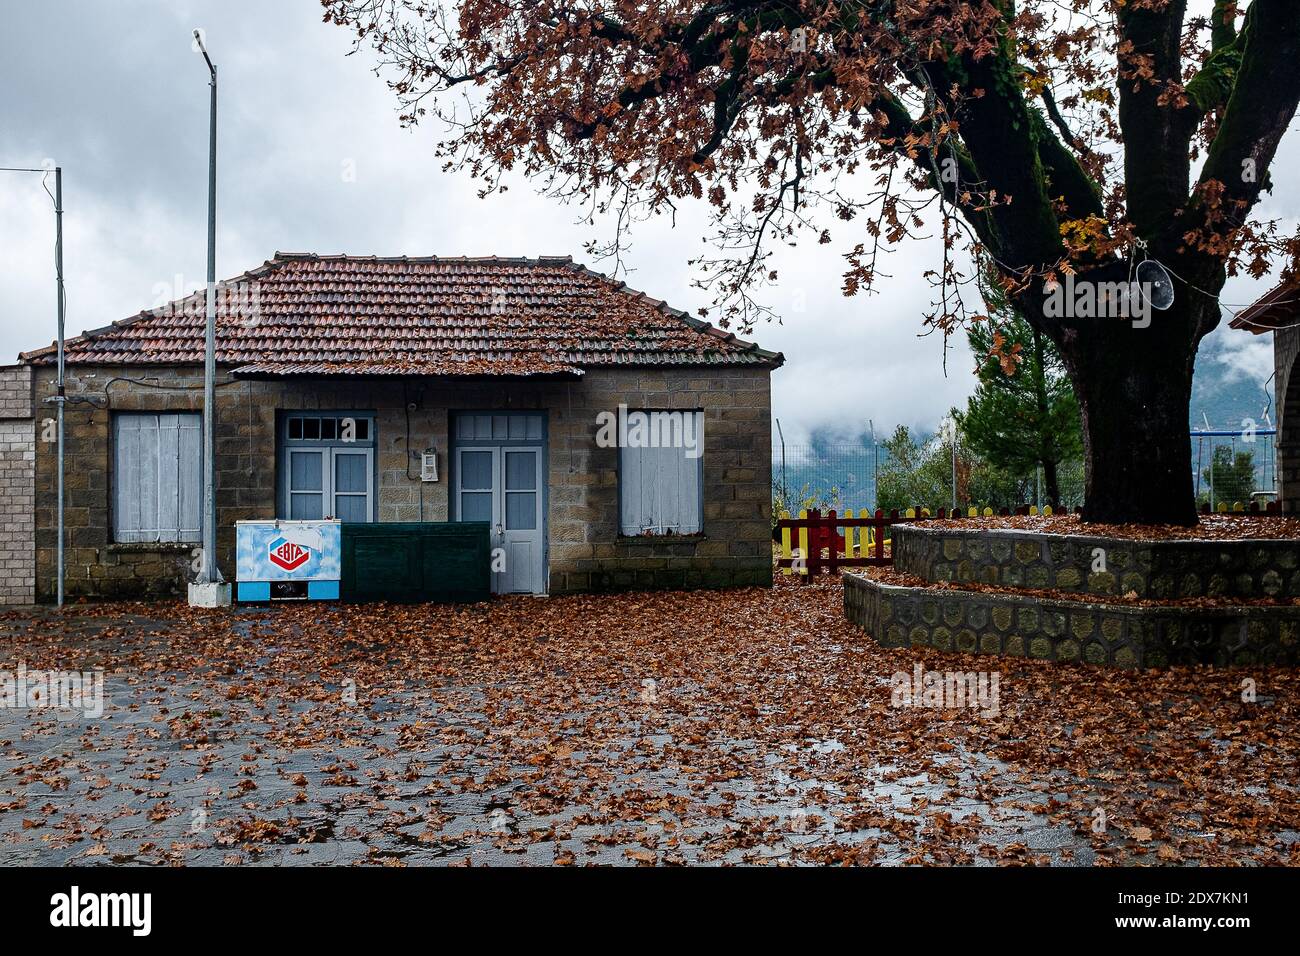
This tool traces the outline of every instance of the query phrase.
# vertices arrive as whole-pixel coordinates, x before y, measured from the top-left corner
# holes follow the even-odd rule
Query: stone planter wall
[[[1300,542],[1289,540],[1200,541],[1190,540],[1147,542],[1079,535],[931,527],[912,524],[894,526],[892,544],[895,568],[928,581],[974,583],[1119,596],[1134,592],[1138,598],[1163,599],[1195,597],[1300,597]],[[1100,551],[1105,569],[1094,570]]]
[[[1033,658],[1133,668],[1202,663],[1222,665],[1295,664],[1300,660],[1300,607],[1277,606],[1203,609],[1117,605],[1065,599],[1051,600],[1022,595],[891,586],[847,572],[844,579],[844,613],[885,646],[929,647],[938,650]]]

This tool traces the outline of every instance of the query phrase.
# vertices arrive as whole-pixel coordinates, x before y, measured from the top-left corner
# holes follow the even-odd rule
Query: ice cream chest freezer
[[[341,522],[337,520],[261,520],[236,522],[236,600],[243,602],[261,602],[277,600],[337,600],[340,595],[341,565]]]

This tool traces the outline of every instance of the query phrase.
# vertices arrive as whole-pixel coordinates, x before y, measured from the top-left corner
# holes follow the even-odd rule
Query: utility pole
[[[65,554],[64,450],[65,375],[65,299],[63,270],[62,187],[62,172],[60,166],[55,166],[55,191],[52,197],[55,206],[56,222],[55,264],[56,268],[57,351],[56,394],[54,400],[57,418],[57,481],[57,504],[56,509],[57,531],[56,555],[57,571],[56,600],[59,607],[63,607],[65,595]],[[0,171],[42,173],[42,185],[49,195],[48,187],[43,186],[49,171],[49,160],[43,167],[0,167]]]
[[[196,582],[190,586],[190,604],[204,606],[222,606],[230,603],[230,586],[224,583],[216,563],[215,548],[217,528],[215,490],[215,345],[216,299],[215,247],[216,235],[216,145],[217,123],[217,70],[206,51],[200,31],[194,30],[195,48],[202,54],[210,75],[210,136],[208,192],[207,279],[206,289],[203,437],[203,505],[201,562]]]
[[[66,395],[65,390],[65,297],[63,271],[62,184],[61,166],[55,166],[56,258],[57,307],[57,370],[56,389],[57,441],[57,521],[58,528],[57,547],[57,606],[63,607],[65,595],[65,494],[64,487],[65,475],[64,456]]]
[[[781,446],[781,493],[783,502],[788,510],[790,503],[788,497],[788,486],[786,482],[786,457],[784,437],[779,418],[775,418],[777,428]]]
[[[1215,445],[1214,438],[1211,436],[1210,452],[1210,465],[1208,475],[1210,508],[1213,513],[1215,509],[1214,478],[1214,453]],[[1207,413],[1203,410],[1202,414],[1204,425],[1204,429],[1207,433],[1213,431],[1209,421]]]
[[[873,511],[878,510],[879,506],[878,495],[878,449],[874,429],[874,423],[872,419],[869,419],[869,426],[871,438],[873,454],[873,485],[872,489],[873,497]]]

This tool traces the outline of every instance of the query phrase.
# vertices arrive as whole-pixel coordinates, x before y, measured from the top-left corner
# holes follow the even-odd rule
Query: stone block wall
[[[1052,535],[1028,532],[927,527],[915,524],[894,526],[892,553],[896,569],[928,581],[987,584],[1119,596],[1132,593],[1138,598],[1164,599],[1202,597],[1300,597],[1300,543],[1290,540],[1198,541],[1194,540],[1140,541],[1080,535]]]
[[[1130,667],[1159,667],[1175,664],[1293,664],[1300,661],[1300,605],[1288,602],[1200,607],[1042,596],[1043,589],[1076,594],[1161,600],[1186,597],[1284,598],[1300,594],[1297,542],[1285,540],[1206,541],[1186,540],[1146,542],[1089,535],[1065,535],[1036,532],[965,529],[914,524],[894,527],[893,555],[896,568],[925,582],[915,586],[895,585],[850,573],[845,576],[845,614],[884,645]],[[961,584],[997,585],[1002,591],[962,589]],[[1105,555],[1106,570],[1093,567],[1098,551]]]
[[[738,369],[593,371],[550,401],[550,588],[552,593],[610,589],[752,585],[771,585],[771,425],[769,373],[766,369]],[[630,409],[704,409],[703,535],[648,539],[620,537],[618,521],[618,449],[595,446],[596,416],[600,411],[616,411],[620,402]]]
[[[941,651],[1021,657],[1133,668],[1210,663],[1218,665],[1295,664],[1300,661],[1300,606],[1203,608],[1135,606],[1033,598],[1014,594],[892,586],[851,573],[845,575],[844,606],[846,615],[886,647],[926,647]]]
[[[1277,466],[1280,483],[1280,500],[1284,511],[1300,513],[1300,378],[1294,375],[1296,358],[1300,353],[1300,328],[1292,327],[1274,331],[1275,393],[1277,408]]]
[[[448,435],[452,412],[476,410],[542,410],[547,413],[548,543],[551,593],[587,590],[770,584],[770,372],[765,368],[592,370],[578,380],[505,381],[417,379],[407,381],[334,379],[234,380],[222,369],[217,390],[217,449],[218,563],[225,577],[233,579],[234,521],[276,517],[276,412],[296,410],[374,411],[376,415],[377,508],[380,521],[443,521],[449,515]],[[201,411],[202,376],[200,367],[70,366],[68,370],[66,489],[68,595],[107,598],[180,594],[188,577],[194,545],[114,544],[111,532],[111,416],[114,411]],[[596,447],[597,412],[616,410],[620,401],[631,409],[704,409],[704,525],[702,536],[627,540],[618,534],[618,450]],[[55,449],[38,443],[35,458],[37,595],[47,601],[54,594]],[[438,451],[439,482],[419,481],[419,454],[430,448]],[[53,368],[36,369],[34,388],[38,399],[53,394]]]
[[[0,605],[29,604],[35,601],[35,455],[37,428],[33,405],[33,389],[31,369],[23,366],[0,368]]]

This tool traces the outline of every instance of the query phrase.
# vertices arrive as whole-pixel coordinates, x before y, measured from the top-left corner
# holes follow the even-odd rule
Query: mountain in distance
[[[1194,468],[1198,449],[1196,432],[1206,430],[1207,419],[1211,430],[1242,432],[1253,421],[1257,430],[1273,429],[1277,420],[1272,380],[1272,334],[1253,337],[1243,331],[1227,329],[1226,324],[1203,341],[1197,357],[1189,413],[1189,431],[1193,446]],[[786,444],[783,473],[782,450],[773,430],[773,482],[779,488],[783,480],[792,500],[803,492],[828,497],[831,488],[838,492],[837,501],[854,508],[874,507],[874,455],[870,433],[865,428],[855,434],[829,425],[815,428],[803,440]],[[1260,487],[1272,487],[1271,454],[1256,448],[1256,468]],[[1201,468],[1207,466],[1211,445],[1230,442],[1231,438],[1201,439]],[[913,437],[920,445],[934,436],[934,425],[910,428]],[[888,438],[897,426],[893,423],[875,422],[877,442]],[[883,465],[886,457],[882,449],[879,462]],[[1272,441],[1265,446],[1271,452]]]
[[[1276,423],[1276,408],[1272,377],[1272,334],[1268,333],[1249,341],[1240,338],[1250,333],[1222,328],[1203,341],[1197,356],[1189,414],[1189,424],[1192,430],[1205,430],[1207,418],[1212,430],[1242,430],[1244,421],[1254,421],[1257,428],[1273,428]],[[1246,343],[1246,349],[1232,347]]]

